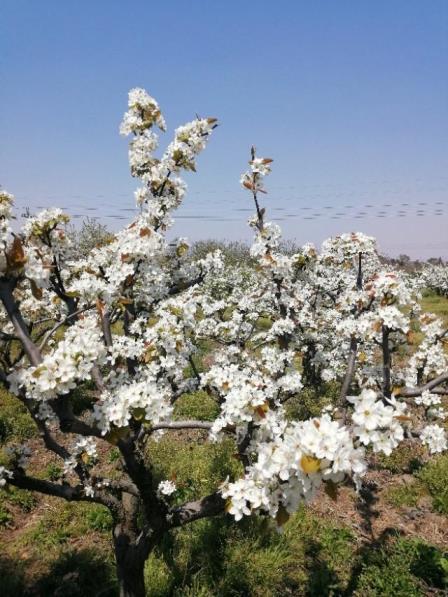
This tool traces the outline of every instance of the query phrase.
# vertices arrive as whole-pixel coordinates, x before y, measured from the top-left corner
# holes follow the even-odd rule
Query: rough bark
[[[116,562],[117,575],[119,586],[119,593],[120,597],[145,597],[144,569],[145,561],[149,555],[150,551],[144,554],[134,545],[132,545],[128,536],[120,530],[117,530],[117,535],[114,534],[114,542]]]
[[[145,538],[144,534],[139,531],[137,520],[139,511],[139,499],[131,494],[122,493],[122,507],[121,514],[114,527],[113,534],[116,562],[117,576],[119,584],[120,597],[145,597],[144,572],[144,566],[153,545]]]

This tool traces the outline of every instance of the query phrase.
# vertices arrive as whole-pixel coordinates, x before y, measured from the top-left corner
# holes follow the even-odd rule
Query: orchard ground
[[[389,457],[378,457],[375,469],[368,473],[362,493],[358,497],[351,487],[341,487],[336,500],[324,495],[310,507],[302,509],[287,522],[283,534],[278,534],[269,520],[250,518],[235,524],[225,518],[202,520],[174,532],[177,540],[171,544],[171,535],[148,560],[145,570],[148,595],[164,597],[171,595],[202,597],[215,596],[338,595],[381,596],[446,595],[448,582],[448,455],[442,455],[426,465],[419,449],[404,445]],[[74,504],[11,487],[0,491],[0,566],[1,592],[4,597],[24,595],[61,596],[115,595],[117,590],[111,535],[112,522],[108,511],[101,506],[78,503]],[[230,443],[227,448],[191,441],[192,435],[200,439],[202,431],[178,431],[148,446],[158,476],[162,479],[175,479],[181,501],[206,493],[239,466]],[[33,423],[23,407],[4,391],[0,390],[0,438],[3,445],[30,439],[33,450],[30,469],[34,475],[57,480],[63,475],[57,460],[41,449]],[[213,420],[216,415],[216,405],[204,392],[183,396],[176,406],[178,417]],[[435,313],[448,323],[448,299],[427,292],[422,299],[423,310]],[[104,472],[113,478],[118,452],[113,446],[104,450]],[[319,403],[311,399],[304,408],[319,409]],[[78,397],[80,403],[88,398],[88,392]]]

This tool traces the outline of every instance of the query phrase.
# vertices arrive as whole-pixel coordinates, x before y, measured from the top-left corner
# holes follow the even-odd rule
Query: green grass
[[[413,473],[421,468],[423,464],[423,456],[425,452],[424,448],[414,442],[409,442],[405,441],[400,445],[388,456],[381,453],[376,456],[376,460],[378,468],[389,470],[392,474]]]
[[[110,514],[103,506],[84,503],[70,503],[63,501],[58,501],[54,506],[47,510],[43,514],[35,524],[21,535],[18,546],[22,547],[31,545],[45,548],[46,555],[57,552],[59,548],[64,546],[72,539],[82,537],[93,531],[109,534],[112,527],[112,522]]]
[[[45,478],[46,478],[52,481],[56,481],[60,479],[63,473],[63,471],[62,467],[54,463],[50,463],[46,468],[45,473]]]
[[[288,400],[286,404],[287,415],[289,419],[303,420],[321,415],[323,408],[337,401],[339,395],[340,387],[338,383],[326,383],[319,392],[311,388],[304,388],[299,393]]]
[[[302,509],[285,525],[283,534],[276,533],[270,520],[262,518],[248,518],[235,525],[228,517],[202,520],[172,532],[146,562],[145,575],[148,597],[240,596],[249,597],[356,595],[362,597],[395,595],[403,597],[442,593],[446,586],[448,566],[447,554],[420,541],[386,536],[376,544],[360,547],[352,531],[315,515],[307,509]],[[25,594],[24,566],[19,555],[25,549],[40,565],[32,586],[32,594],[77,596],[102,594],[107,597],[116,595],[116,583],[112,553],[95,540],[84,546],[85,536],[93,529],[105,537],[109,536],[110,522],[103,509],[82,504],[60,504],[44,514],[43,518],[19,539],[14,549],[0,558],[0,573],[2,577],[2,595],[9,597]],[[73,540],[83,541],[81,548],[73,549]]]
[[[186,442],[178,435],[167,433],[160,440],[150,442],[148,448],[148,455],[152,463],[156,483],[163,479],[174,479],[178,489],[175,496],[179,502],[200,497],[216,490],[217,486],[228,476],[232,479],[241,474],[241,464],[235,457],[236,448],[233,441],[228,440],[215,444],[204,443],[199,440]]]
[[[421,302],[422,310],[433,313],[442,319],[447,326],[448,324],[448,299],[444,297],[431,292],[426,291],[423,296]]]
[[[411,597],[417,597],[429,594],[428,589],[442,590],[448,586],[443,564],[444,555],[441,551],[418,540],[410,539],[396,538],[379,549],[372,549],[365,555],[354,590],[353,594],[360,597],[388,596]]]
[[[17,397],[14,396],[0,386],[0,444],[4,444],[9,441],[15,441],[22,442],[32,437],[36,434],[36,428],[34,423],[25,406],[21,404]]]
[[[219,407],[216,401],[212,398],[204,391],[198,391],[183,395],[175,402],[174,417],[179,420],[194,419],[213,421],[219,413]]]
[[[386,500],[392,505],[396,507],[416,507],[423,496],[428,495],[424,484],[418,481],[411,481],[411,482],[396,486],[391,487],[386,490],[385,495]]]
[[[421,469],[418,474],[420,481],[424,484],[432,498],[433,509],[438,512],[443,514],[448,515],[448,454],[443,454],[429,463]]]
[[[257,597],[294,596],[355,595],[365,597],[395,595],[404,597],[426,595],[428,589],[442,591],[446,586],[446,554],[424,542],[385,535],[379,543],[359,548],[354,536],[349,530],[323,520],[302,509],[285,526],[285,532],[279,536],[266,520],[246,519],[236,526],[223,519],[200,521],[176,532],[147,562],[145,572],[148,594],[155,597],[182,596],[250,596]]]
[[[113,523],[112,517],[108,509],[100,505],[91,505],[87,511],[85,517],[85,523],[90,530],[108,533],[112,531]]]
[[[6,485],[5,488],[0,490],[0,527],[13,523],[14,519],[13,510],[14,512],[14,506],[18,507],[20,511],[24,513],[31,512],[37,503],[37,496],[29,491],[19,489],[15,487]]]
[[[200,521],[173,534],[172,541],[168,540],[147,562],[145,573],[149,595],[160,597],[191,595],[272,597],[278,595],[327,595],[329,591],[341,589],[349,579],[351,558],[356,545],[352,534],[346,529],[324,523],[308,512],[302,510],[287,523],[284,534],[279,535],[267,519],[246,519],[236,526],[228,519],[221,519]]]
[[[448,515],[448,454],[443,454],[433,459],[428,463],[423,466],[419,460],[419,466],[414,468],[414,480],[408,483],[387,489],[385,496],[388,502],[397,507],[407,506],[412,507],[417,506],[420,499],[424,496],[430,496],[432,500],[432,507],[434,511],[443,514]],[[409,462],[413,463],[413,458],[411,454],[402,458],[399,456],[391,462],[387,462],[389,470],[396,473],[405,472],[411,472]],[[405,451],[403,448],[403,455]]]

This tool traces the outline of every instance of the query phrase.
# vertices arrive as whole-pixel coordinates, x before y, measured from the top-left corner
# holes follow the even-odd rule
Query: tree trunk
[[[119,593],[120,597],[145,597],[144,574],[144,566],[151,550],[151,546],[149,542],[144,539],[138,526],[137,519],[139,508],[139,500],[134,496],[127,493],[123,493],[122,498],[123,514],[122,518],[118,520],[113,530],[113,534],[116,562],[117,576],[119,583],[120,592]]]
[[[114,537],[117,575],[119,584],[119,593],[120,597],[145,597],[144,570],[145,562],[150,553],[143,552],[128,542],[129,538],[124,534],[120,533],[119,535]]]
[[[138,517],[141,505],[140,498],[123,491],[122,498],[122,511],[116,515],[113,537],[115,552],[117,576],[120,589],[119,593],[120,597],[145,597],[144,572],[145,562],[156,545],[160,543],[166,530],[164,513],[156,503],[151,505],[151,521],[147,520],[143,526],[138,524]]]

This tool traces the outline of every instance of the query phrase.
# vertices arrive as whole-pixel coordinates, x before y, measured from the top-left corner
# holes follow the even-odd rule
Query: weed
[[[387,489],[385,493],[385,497],[388,502],[394,506],[399,507],[416,507],[419,501],[426,493],[423,483],[416,481],[411,481],[413,482],[394,486]]]

